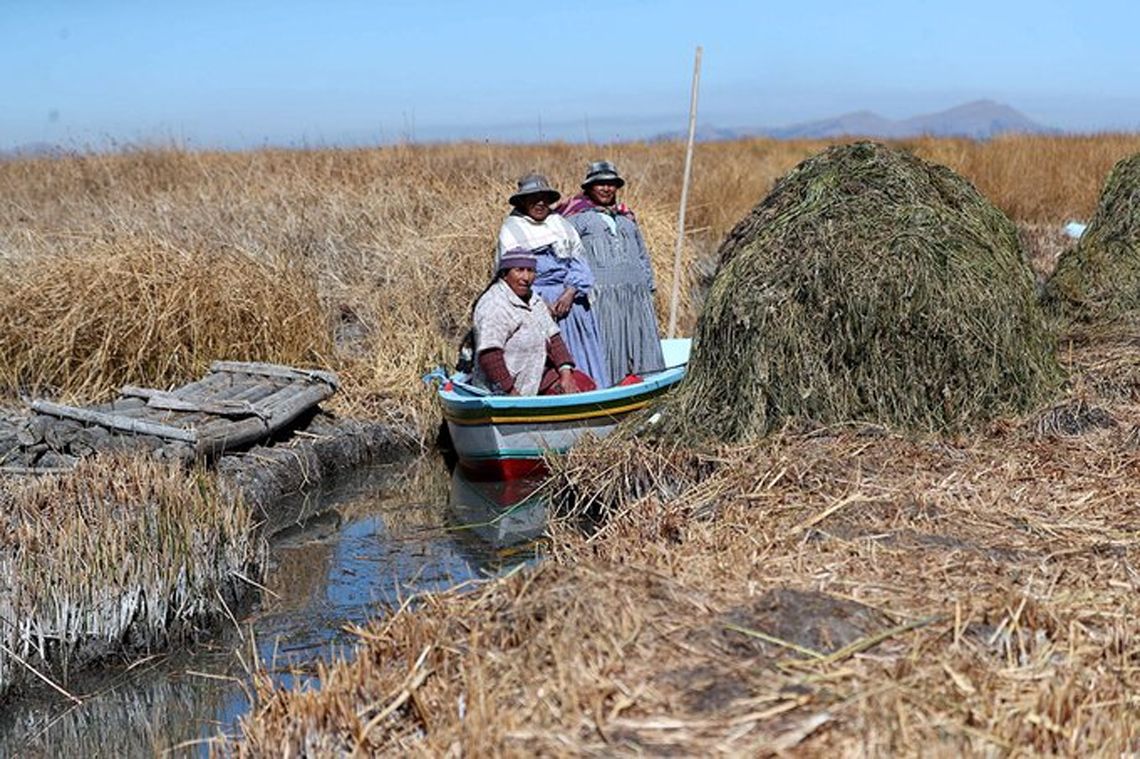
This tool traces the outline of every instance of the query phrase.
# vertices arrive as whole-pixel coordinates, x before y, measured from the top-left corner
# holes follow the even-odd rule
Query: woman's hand
[[[578,392],[578,387],[573,375],[572,369],[568,368],[563,368],[559,370],[559,384],[562,390],[563,394],[573,394]]]
[[[576,289],[572,287],[567,287],[550,307],[553,316],[557,319],[564,318],[570,311],[577,293]]]

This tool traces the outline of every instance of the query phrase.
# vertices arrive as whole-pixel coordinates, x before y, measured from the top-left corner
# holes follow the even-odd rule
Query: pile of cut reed
[[[662,408],[661,437],[734,441],[765,435],[791,420],[828,424],[857,420],[925,430],[955,429],[1031,407],[1052,392],[1059,378],[1051,337],[1037,304],[1033,276],[1021,250],[1015,226],[964,178],[898,149],[871,142],[831,148],[797,166],[730,234],[720,249],[720,266],[697,327],[693,356],[685,380]]]
[[[52,676],[101,657],[148,649],[185,637],[230,617],[229,609],[259,570],[264,551],[240,498],[221,493],[213,477],[202,472],[186,472],[178,465],[131,458],[96,457],[81,461],[72,472],[29,479],[3,479],[0,490],[0,693],[38,673]]]
[[[1117,163],[1107,178],[1094,216],[1078,244],[1063,253],[1047,286],[1047,300],[1054,307],[1071,317],[1085,322],[1111,319],[1135,312],[1140,308],[1140,152]]]

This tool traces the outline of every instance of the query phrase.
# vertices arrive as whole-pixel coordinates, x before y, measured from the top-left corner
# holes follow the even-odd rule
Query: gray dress
[[[629,373],[641,375],[665,369],[653,300],[655,281],[644,240],[636,223],[630,217],[593,208],[578,212],[566,217],[581,237],[585,257],[594,275],[595,283],[591,295],[591,303],[597,319],[610,376],[608,385],[618,384]]]

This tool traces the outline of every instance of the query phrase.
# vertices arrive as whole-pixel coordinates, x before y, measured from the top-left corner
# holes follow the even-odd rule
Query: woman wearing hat
[[[665,369],[653,299],[655,280],[646,246],[633,212],[623,203],[617,202],[617,191],[625,184],[614,164],[608,161],[598,161],[589,164],[581,193],[566,201],[559,210],[580,236],[586,259],[595,279],[592,297],[609,372],[606,385],[618,384],[624,377]]]
[[[574,362],[544,301],[533,289],[536,259],[530,252],[522,249],[504,251],[500,257],[495,277],[476,303],[473,314],[476,357],[473,383],[496,393],[519,395],[574,393],[579,389],[574,373]]]
[[[533,288],[546,302],[561,332],[563,339],[579,370],[587,375],[600,387],[608,387],[609,372],[606,366],[598,327],[589,297],[595,280],[582,254],[582,245],[577,233],[569,223],[550,209],[561,197],[543,175],[531,173],[519,178],[517,191],[508,199],[513,209],[504,221],[499,232],[495,264],[498,270],[505,251],[520,249],[530,251],[536,260]]]

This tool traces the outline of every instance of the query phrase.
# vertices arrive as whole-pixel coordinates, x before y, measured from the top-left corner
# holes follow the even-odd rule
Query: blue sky
[[[903,118],[985,98],[1007,103],[1043,124],[1075,131],[1140,130],[1140,44],[1135,40],[1140,4],[1123,0],[1075,2],[997,0],[944,3],[903,2],[614,0],[610,2],[523,4],[480,2],[377,0],[369,2],[45,0],[0,0],[0,150],[38,141],[77,147],[174,140],[190,146],[327,145],[462,139],[610,141],[685,129],[695,46],[704,47],[699,123],[717,127],[776,127],[868,108],[890,118]]]

